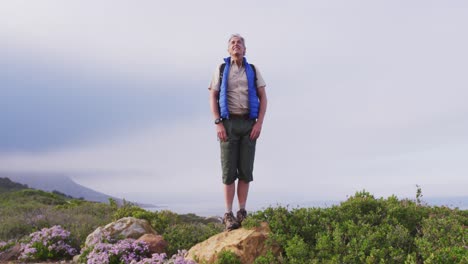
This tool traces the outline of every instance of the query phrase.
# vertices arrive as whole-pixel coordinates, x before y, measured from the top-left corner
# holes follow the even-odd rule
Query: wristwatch
[[[220,118],[215,119],[214,123],[217,124],[221,123],[223,120],[224,119],[220,117]]]

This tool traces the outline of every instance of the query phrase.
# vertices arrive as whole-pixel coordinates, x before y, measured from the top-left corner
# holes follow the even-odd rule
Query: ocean
[[[225,211],[224,202],[221,196],[220,198],[204,199],[174,199],[170,200],[166,199],[155,202],[156,206],[144,208],[151,211],[169,210],[179,214],[187,214],[191,213],[205,217],[222,217]],[[247,208],[248,212],[253,212],[267,208],[280,206],[287,207],[291,209],[296,208],[304,208],[317,207],[324,208],[339,204],[343,201],[335,200],[304,200],[299,199],[295,200],[291,199],[272,199],[268,200],[257,198],[248,199]],[[431,206],[444,206],[452,208],[457,208],[461,210],[468,210],[468,200],[464,197],[457,197],[449,198],[445,197],[441,198],[432,197],[430,198],[422,199],[423,204]],[[238,209],[236,201],[234,201],[233,211],[237,211]]]

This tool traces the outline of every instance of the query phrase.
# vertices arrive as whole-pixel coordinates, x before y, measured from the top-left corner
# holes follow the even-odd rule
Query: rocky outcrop
[[[151,254],[156,253],[165,253],[168,244],[167,243],[163,238],[161,235],[149,234],[144,234],[144,235],[137,239],[137,241],[142,241],[146,243]]]
[[[8,261],[15,260],[20,255],[21,251],[21,245],[19,244],[15,244],[14,246],[4,251],[0,251],[0,263],[5,263]]]
[[[88,236],[85,243],[85,247],[92,245],[99,241],[102,241],[102,238],[109,236],[111,239],[115,239],[117,240],[129,238],[137,239],[146,234],[150,234],[157,235],[156,231],[152,228],[148,221],[131,217],[125,217],[109,224],[103,227],[99,227],[92,233]]]
[[[188,251],[187,258],[188,259],[194,260],[200,263],[216,263],[218,253],[224,250],[230,251],[236,254],[240,259],[243,264],[253,263],[256,258],[260,256],[265,255],[267,251],[271,249],[275,255],[279,253],[279,248],[277,247],[267,245],[265,242],[268,237],[270,230],[266,223],[262,223],[260,227],[253,229],[246,229],[242,228],[231,231],[218,234],[194,246]]]

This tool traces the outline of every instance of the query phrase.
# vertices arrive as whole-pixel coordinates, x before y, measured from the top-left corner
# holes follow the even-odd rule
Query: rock
[[[0,252],[0,263],[4,263],[8,261],[14,260],[18,258],[21,252],[21,246],[18,242],[18,244],[16,244],[10,248],[2,252]]]
[[[143,241],[147,243],[151,254],[156,253],[166,253],[167,243],[161,235],[149,234],[144,234],[144,235],[137,239],[137,241]]]
[[[113,239],[122,239],[131,238],[136,239],[140,238],[143,234],[150,234],[157,235],[156,231],[152,228],[148,221],[131,217],[125,217],[109,224],[104,227],[99,227],[92,233],[88,236],[85,243],[85,247],[92,245],[99,241],[104,237],[108,235]]]
[[[256,258],[265,254],[270,248],[275,255],[279,254],[279,247],[269,246],[265,243],[266,240],[270,231],[267,223],[262,223],[260,227],[253,229],[247,229],[241,228],[229,232],[225,232],[215,235],[208,239],[192,247],[187,254],[187,259],[193,260],[202,263],[213,263],[217,260],[217,256],[221,251],[226,250],[233,252],[239,257],[242,263],[253,263]]]

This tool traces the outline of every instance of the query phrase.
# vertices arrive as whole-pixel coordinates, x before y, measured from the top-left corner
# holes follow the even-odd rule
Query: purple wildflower
[[[102,263],[129,263],[139,261],[144,258],[149,256],[149,252],[147,244],[141,241],[136,241],[133,239],[125,239],[118,242],[114,244],[104,243],[99,243],[94,245],[92,251],[88,254],[87,259],[87,264]]]
[[[41,230],[30,234],[30,239],[29,243],[21,245],[21,254],[20,259],[25,260],[32,260],[36,259],[40,260],[49,259],[57,259],[61,258],[70,257],[76,255],[77,251],[68,244],[70,242],[69,240],[70,232],[57,225],[50,228],[44,228]]]

